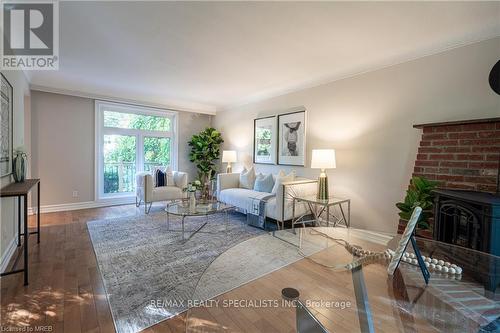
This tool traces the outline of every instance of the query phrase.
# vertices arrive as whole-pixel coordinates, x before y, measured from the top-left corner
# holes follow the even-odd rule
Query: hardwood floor
[[[36,237],[30,237],[30,286],[23,286],[22,273],[1,278],[1,329],[26,328],[56,332],[115,332],[114,325],[86,225],[86,221],[145,213],[133,205],[112,207],[45,214],[41,215],[42,235],[40,244],[36,244]],[[325,269],[304,259],[218,297],[218,300],[238,299],[243,300],[281,299],[280,292],[283,287],[296,287],[310,299],[345,299],[355,303],[351,277],[347,274],[337,274],[334,281]],[[144,332],[295,332],[294,309],[286,308],[269,311],[264,309],[216,308],[197,308],[148,328]],[[355,309],[338,312],[319,308],[312,310],[333,332],[360,331]],[[375,305],[376,311],[381,311],[384,315],[377,327],[377,331],[394,331],[402,328],[400,314],[393,315],[391,306],[378,301]],[[386,274],[370,266],[374,272],[371,277],[375,290],[387,290]],[[415,319],[415,327],[410,327],[413,331],[426,332],[434,330],[426,324]],[[161,206],[154,206],[152,210],[160,210]]]
[[[41,215],[41,242],[37,245],[35,236],[30,236],[30,268],[29,275],[31,284],[23,286],[22,274],[11,275],[0,278],[1,308],[0,328],[4,331],[9,327],[14,328],[30,327],[34,329],[45,328],[52,332],[115,332],[114,326],[104,288],[85,222],[97,219],[110,218],[145,213],[133,205],[111,207],[44,214]],[[182,331],[183,318],[181,317],[168,323],[162,323],[161,332]],[[30,226],[35,226],[33,217],[30,221]],[[22,267],[22,257],[17,264]],[[152,208],[161,209],[160,205]]]

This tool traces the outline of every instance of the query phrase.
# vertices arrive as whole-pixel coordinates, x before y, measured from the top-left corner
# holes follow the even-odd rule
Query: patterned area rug
[[[99,267],[107,293],[116,329],[120,333],[137,332],[180,313],[188,309],[188,299],[206,300],[221,294],[300,259],[296,247],[278,240],[262,230],[247,226],[244,215],[230,212],[227,232],[223,214],[210,215],[208,224],[184,244],[181,233],[167,230],[164,213],[155,213],[147,216],[139,216],[93,221],[87,223]],[[186,218],[186,231],[194,230],[207,220],[203,217]],[[173,217],[170,222],[170,229],[180,230],[180,219]],[[161,308],[154,304],[158,301],[162,302]],[[313,247],[309,250],[313,252],[320,250]],[[244,246],[234,246],[245,242]],[[213,261],[213,267],[207,270]]]

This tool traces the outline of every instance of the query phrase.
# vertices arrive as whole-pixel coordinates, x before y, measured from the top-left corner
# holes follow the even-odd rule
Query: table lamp
[[[222,161],[223,163],[227,163],[226,173],[230,173],[232,172],[232,168],[231,163],[237,162],[237,156],[236,151],[230,150],[224,150],[222,156]]]
[[[311,168],[317,168],[321,170],[318,180],[318,186],[317,199],[323,200],[327,200],[329,198],[328,187],[328,179],[325,170],[328,169],[336,168],[335,149],[313,149],[312,152]]]

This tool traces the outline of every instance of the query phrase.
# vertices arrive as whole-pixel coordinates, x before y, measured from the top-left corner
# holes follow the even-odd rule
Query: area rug
[[[164,213],[155,213],[147,216],[141,215],[87,222],[87,225],[107,294],[116,330],[120,333],[137,332],[176,315],[188,309],[190,300],[204,301],[235,288],[266,274],[301,259],[296,247],[286,242],[280,241],[266,232],[246,225],[244,215],[230,212],[227,232],[223,214],[216,214],[209,217],[209,223],[198,233],[183,244],[181,232],[167,230]],[[194,230],[207,220],[203,217],[186,218],[186,231]],[[180,219],[173,217],[170,224],[171,229],[180,229]],[[312,253],[321,249],[312,245],[306,251]]]

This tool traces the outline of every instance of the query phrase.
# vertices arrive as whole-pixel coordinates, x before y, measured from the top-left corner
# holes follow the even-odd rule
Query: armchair
[[[145,214],[149,214],[153,202],[174,200],[186,197],[186,193],[182,191],[187,185],[188,176],[186,172],[173,171],[174,185],[157,187],[154,187],[153,178],[152,174],[149,172],[140,172],[136,174],[136,206],[139,207],[143,201],[144,203]]]

